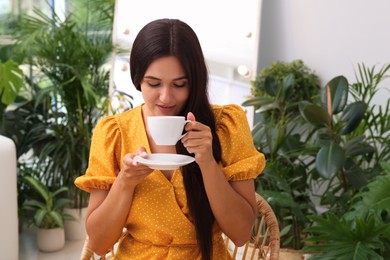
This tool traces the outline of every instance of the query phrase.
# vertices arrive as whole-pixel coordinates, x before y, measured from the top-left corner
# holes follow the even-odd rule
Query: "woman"
[[[203,54],[197,36],[187,24],[179,20],[169,19],[161,19],[149,23],[140,31],[133,44],[130,59],[131,78],[137,89],[142,92],[144,104],[124,113],[107,117],[100,121],[95,129],[91,147],[89,165],[85,175],[78,178],[74,183],[80,188],[91,193],[87,214],[86,227],[92,249],[98,254],[103,256],[120,237],[115,259],[232,259],[221,238],[221,231],[229,236],[236,245],[242,245],[250,238],[252,225],[257,215],[254,191],[254,180],[264,167],[265,163],[264,156],[254,148],[250,131],[244,111],[237,105],[218,106],[209,104],[207,87],[208,74]],[[175,146],[159,146],[154,143],[147,128],[147,117],[155,115],[181,115],[192,121],[185,126],[187,133]],[[195,156],[195,162],[173,171],[154,170],[133,160],[136,155],[146,157],[150,153],[168,153]],[[124,226],[127,232],[120,238]]]

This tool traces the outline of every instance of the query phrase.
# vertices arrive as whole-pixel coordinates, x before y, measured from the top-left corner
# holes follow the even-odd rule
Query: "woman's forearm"
[[[99,255],[104,255],[118,240],[121,234],[130,210],[134,189],[129,189],[128,187],[124,187],[117,179],[113,184],[109,192],[102,190],[94,190],[91,192],[90,203],[86,223],[86,227],[89,238],[91,249]]]
[[[253,180],[233,182],[232,185],[228,182],[217,163],[216,162],[200,166],[206,191],[212,210],[217,222],[223,231],[235,244],[240,245],[244,244],[250,237],[253,224],[256,217],[256,207]]]

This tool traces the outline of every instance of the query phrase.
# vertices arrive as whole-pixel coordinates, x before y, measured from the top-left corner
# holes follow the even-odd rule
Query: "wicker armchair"
[[[245,245],[240,248],[233,245],[233,248],[230,247],[230,242],[229,238],[225,235],[225,243],[231,252],[233,259],[241,259],[278,260],[279,258],[280,241],[279,232],[279,227],[277,219],[271,207],[264,198],[263,198],[256,192],[256,198],[258,213],[258,218],[253,228],[254,232],[251,239]]]
[[[278,222],[272,209],[265,199],[256,193],[256,199],[259,216],[253,228],[254,233],[250,241],[240,248],[234,245],[227,236],[224,236],[225,243],[231,252],[233,259],[240,259],[277,260],[279,257],[280,239]],[[84,244],[80,260],[88,260],[95,259],[94,252],[88,247],[88,237],[87,237]],[[109,254],[100,258],[102,260],[109,259],[111,255],[115,252],[114,247]]]

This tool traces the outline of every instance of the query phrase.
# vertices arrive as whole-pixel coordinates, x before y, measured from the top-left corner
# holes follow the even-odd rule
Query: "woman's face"
[[[187,76],[179,60],[174,56],[168,56],[166,57],[158,58],[150,64],[146,71],[143,79],[141,82],[141,90],[145,104],[142,109],[144,116],[155,116],[159,115],[168,116],[178,115],[183,108],[188,98],[190,88],[188,84]]]

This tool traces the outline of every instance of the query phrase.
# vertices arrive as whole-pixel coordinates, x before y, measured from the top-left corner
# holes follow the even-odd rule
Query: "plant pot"
[[[37,232],[37,244],[40,251],[47,252],[52,252],[61,250],[65,245],[65,233],[63,228],[54,228],[52,229],[38,229]]]
[[[86,231],[85,224],[87,207],[79,209],[75,208],[66,208],[64,209],[64,213],[70,215],[73,219],[69,220],[65,220],[64,225],[65,232],[65,236],[66,240],[71,241],[77,241],[84,240],[86,237]]]

